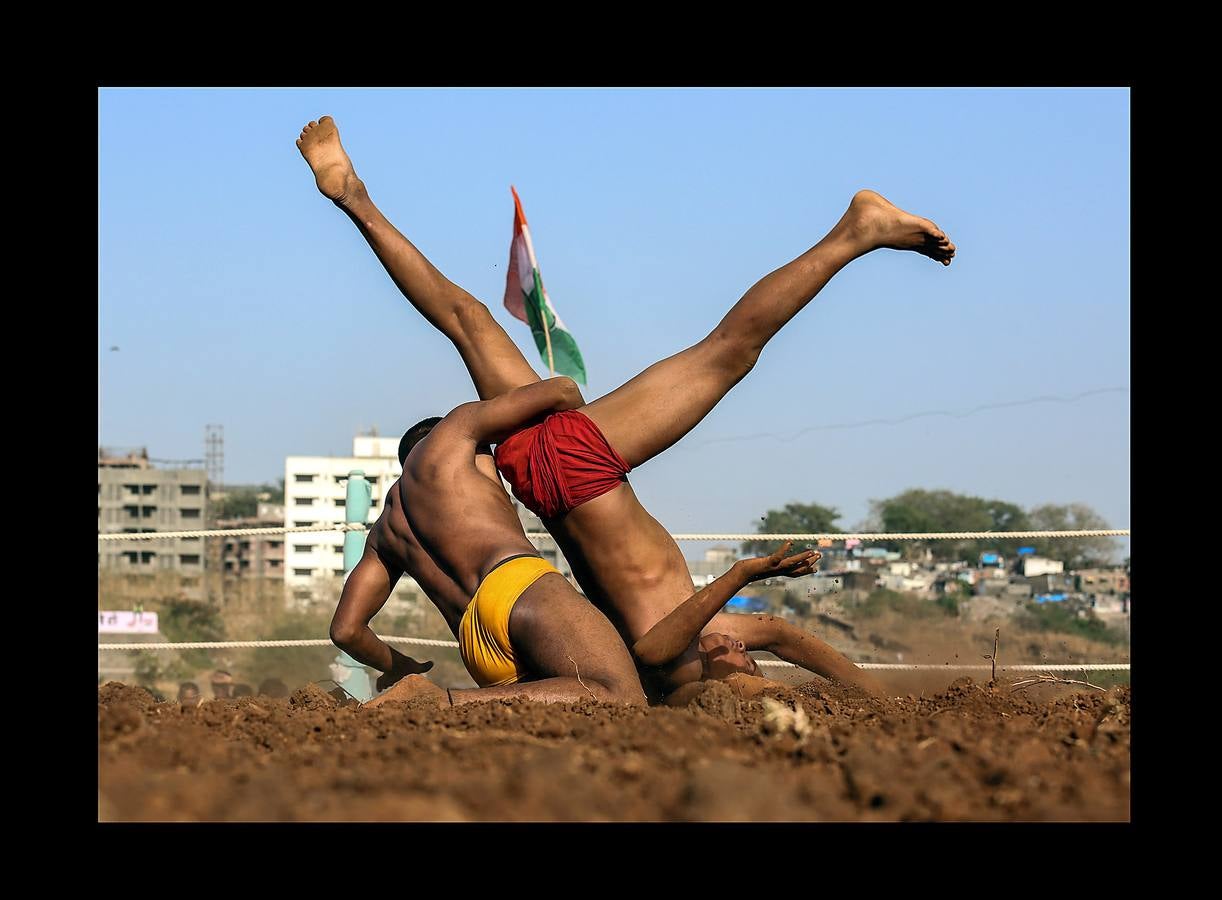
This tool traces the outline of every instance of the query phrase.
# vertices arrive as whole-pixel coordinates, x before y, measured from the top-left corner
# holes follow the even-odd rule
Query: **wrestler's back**
[[[504,490],[476,468],[474,443],[452,423],[444,420],[413,448],[405,463],[399,491],[407,521],[423,547],[461,588],[473,595],[483,579],[496,564],[510,556],[520,554],[537,554],[536,548],[526,537],[512,502]]]
[[[442,571],[421,545],[405,517],[400,498],[399,482],[395,481],[385,496],[382,512],[368,533],[367,544],[415,580],[441,614],[456,635],[458,625],[471,598],[449,575]]]

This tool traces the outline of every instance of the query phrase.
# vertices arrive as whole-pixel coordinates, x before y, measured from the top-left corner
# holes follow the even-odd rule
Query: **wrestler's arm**
[[[584,404],[576,382],[566,376],[557,377],[521,386],[490,400],[466,404],[456,409],[451,415],[462,421],[466,434],[478,443],[498,443],[530,423],[550,413],[573,409]]]
[[[402,572],[384,559],[370,540],[363,555],[346,579],[330,628],[330,638],[335,645],[361,663],[384,673],[378,680],[378,690],[383,689],[406,675],[426,672],[432,668],[432,662],[421,663],[392,648],[380,639],[369,626],[370,621],[384,605]]]
[[[682,654],[739,589],[754,581],[769,577],[799,577],[812,573],[822,555],[812,549],[792,556],[784,556],[792,544],[788,542],[771,556],[740,560],[734,563],[730,570],[686,600],[656,624],[632,646],[633,654],[643,665],[655,667],[664,665]]]

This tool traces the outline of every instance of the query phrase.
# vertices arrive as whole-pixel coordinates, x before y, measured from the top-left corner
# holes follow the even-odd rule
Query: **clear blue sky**
[[[304,122],[330,113],[375,202],[448,276],[484,301],[539,367],[527,329],[501,306],[512,223],[511,182],[520,192],[549,294],[584,352],[592,399],[702,337],[755,280],[804,251],[836,222],[854,191],[866,186],[943,227],[960,248],[949,269],[915,255],[882,250],[850,265],[768,347],[756,368],[685,441],[630,476],[648,508],[671,530],[750,530],[765,510],[796,499],[836,506],[847,528],[865,518],[870,502],[912,487],[944,488],[1023,504],[1085,502],[1116,527],[1129,526],[1130,398],[1127,392],[849,428],[823,427],[1130,386],[1129,95],[1124,90],[749,90],[103,90],[99,96],[99,282],[100,444],[146,445],[156,458],[202,458],[205,423],[224,423],[227,482],[275,482],[286,455],[347,454],[358,427],[396,436],[408,425],[475,397],[457,354],[403,300],[351,223],[318,193],[294,142]]]

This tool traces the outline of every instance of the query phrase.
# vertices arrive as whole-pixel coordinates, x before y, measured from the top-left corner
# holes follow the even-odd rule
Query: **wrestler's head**
[[[742,642],[736,640],[725,634],[715,633],[702,636],[699,640],[698,645],[703,667],[704,679],[720,679],[735,673],[758,674],[758,667],[753,658],[749,656]]]
[[[402,467],[408,455],[416,444],[431,432],[438,423],[442,421],[441,417],[430,417],[420,421],[407,430],[401,439],[398,451],[399,462]]]
[[[407,430],[400,441],[398,455],[401,467],[412,450],[438,423],[442,421],[441,417],[429,417],[417,423]],[[479,444],[476,449],[476,468],[498,486],[503,486],[501,478],[497,471],[491,446],[487,444]]]

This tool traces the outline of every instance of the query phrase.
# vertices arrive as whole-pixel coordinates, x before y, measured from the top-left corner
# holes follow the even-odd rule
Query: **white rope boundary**
[[[262,648],[314,647],[335,646],[329,639],[300,639],[294,640],[188,642],[176,643],[138,643],[98,644],[99,651],[191,649],[239,649]],[[1076,664],[1066,663],[1046,665],[1013,665],[996,667],[1002,671],[1130,671],[1130,664]],[[855,663],[859,668],[881,670],[914,670],[939,671],[959,670],[988,671],[993,668],[988,665]],[[457,649],[459,644],[453,641],[393,636],[378,636],[385,642]],[[776,660],[757,661],[761,667],[798,667],[792,663]]]
[[[853,540],[876,542],[889,541],[1011,539],[1095,537],[1125,537],[1130,535],[1130,529],[1104,529],[1100,530],[996,531],[900,533],[675,533],[670,535],[675,541],[734,541],[779,540],[807,541],[828,540],[836,541]],[[283,534],[319,534],[333,532],[367,531],[368,525],[360,523],[337,523],[312,526],[204,530],[169,532],[121,533],[98,534],[98,541],[143,541],[226,536],[231,537]],[[551,539],[551,535],[546,532],[528,532],[526,536],[532,539]]]

